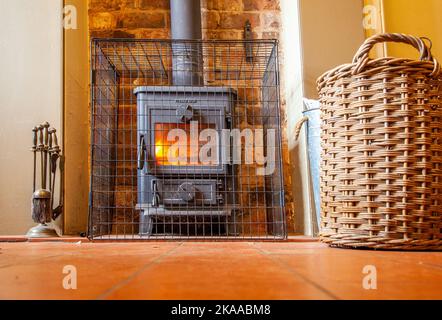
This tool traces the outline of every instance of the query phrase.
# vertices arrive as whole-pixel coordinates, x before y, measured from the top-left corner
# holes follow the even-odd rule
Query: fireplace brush
[[[32,199],[32,215],[33,219],[36,223],[45,224],[51,221],[50,218],[52,213],[51,210],[51,195],[50,191],[46,189],[47,151],[47,147],[48,133],[48,122],[43,125],[39,126],[38,130],[39,134],[39,139],[40,143],[37,147],[37,152],[40,152],[41,156],[41,188],[34,191]],[[35,147],[33,145],[33,150]],[[34,172],[34,177],[36,174]]]

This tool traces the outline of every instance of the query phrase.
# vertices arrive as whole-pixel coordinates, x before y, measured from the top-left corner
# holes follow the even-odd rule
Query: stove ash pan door
[[[209,179],[205,180],[201,179],[196,180],[184,179],[159,179],[151,177],[145,177],[144,182],[149,184],[149,188],[146,190],[144,185],[140,185],[141,203],[151,204],[152,208],[163,206],[171,209],[176,208],[187,208],[216,207],[221,206],[225,204],[225,196],[222,191],[224,188],[224,182],[220,180]]]

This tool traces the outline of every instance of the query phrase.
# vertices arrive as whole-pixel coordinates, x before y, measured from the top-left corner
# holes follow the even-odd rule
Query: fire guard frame
[[[284,187],[282,165],[278,44],[276,40],[159,40],[137,39],[92,39],[91,44],[91,152],[90,156],[89,239],[97,240],[202,239],[283,239],[287,238],[284,205]],[[164,141],[166,128],[186,133],[196,132],[200,135],[184,148],[188,152],[177,162],[166,160],[165,153],[177,140]],[[210,162],[201,163],[192,152],[192,146],[200,153],[205,142],[221,142],[225,130],[228,134],[227,145],[209,150]],[[193,72],[191,84],[178,83],[174,79]],[[218,139],[201,137],[205,128],[219,134]],[[235,151],[240,151],[240,162],[233,160]]]

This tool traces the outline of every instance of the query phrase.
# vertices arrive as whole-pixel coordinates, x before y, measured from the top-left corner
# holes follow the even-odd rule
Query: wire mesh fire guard
[[[91,45],[91,128],[89,238],[99,240],[188,239],[285,239],[286,233],[282,169],[278,53],[277,40],[232,41],[101,39],[93,39]]]

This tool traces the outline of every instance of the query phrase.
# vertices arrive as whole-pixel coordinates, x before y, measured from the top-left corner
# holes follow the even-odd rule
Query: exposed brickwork
[[[137,38],[170,38],[169,0],[89,0],[89,21],[91,36],[105,36],[118,37],[122,35]],[[207,39],[242,39],[244,23],[249,19],[255,32],[255,38],[278,38],[280,29],[279,0],[202,0],[203,22],[203,37]]]
[[[165,39],[170,38],[170,5],[169,0],[89,0],[89,18],[90,36],[96,37],[147,38],[158,39]],[[279,0],[202,0],[202,26],[204,39],[242,39],[244,25],[247,19],[251,22],[254,38],[278,39],[281,28]],[[288,218],[288,227],[289,231],[293,230],[293,199],[291,189],[291,175],[289,171],[289,156],[287,140],[285,133],[286,123],[284,115],[284,102],[283,105],[283,152],[284,174],[286,189],[286,210]],[[130,200],[122,195],[129,193],[122,190],[123,194],[117,195],[117,200],[123,205]],[[239,93],[240,97],[246,98],[250,95],[258,96],[258,93],[245,90]],[[256,187],[260,188],[262,183],[257,183]],[[251,109],[259,106],[250,106]]]
[[[169,7],[170,5],[168,0],[89,0],[89,19],[90,33],[92,37],[116,37],[139,38],[168,38],[170,31]]]
[[[280,9],[280,4],[278,0],[243,0],[244,6],[244,10],[247,11],[255,11],[270,10],[274,10],[279,11]]]

